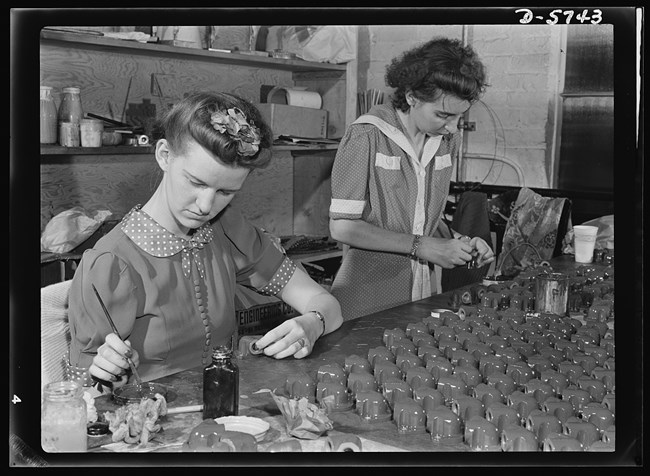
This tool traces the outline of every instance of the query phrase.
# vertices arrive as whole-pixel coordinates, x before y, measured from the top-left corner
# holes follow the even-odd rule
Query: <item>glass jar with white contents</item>
[[[52,453],[61,452],[87,452],[87,410],[86,403],[83,397],[83,387],[74,381],[61,381],[47,384],[44,389],[41,416],[41,444],[44,451]]]
[[[52,94],[52,87],[46,86],[40,86],[40,144],[53,144],[57,142],[57,109]]]

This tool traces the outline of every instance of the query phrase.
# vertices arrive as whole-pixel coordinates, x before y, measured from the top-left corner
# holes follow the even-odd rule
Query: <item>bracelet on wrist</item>
[[[417,252],[419,248],[421,240],[422,235],[417,235],[417,233],[414,237],[410,253],[409,252],[409,257],[417,259]]]
[[[320,338],[324,335],[326,328],[325,318],[322,313],[321,313],[318,311],[309,311],[313,313],[314,313],[321,322],[323,324],[323,328],[321,333],[318,338]]]

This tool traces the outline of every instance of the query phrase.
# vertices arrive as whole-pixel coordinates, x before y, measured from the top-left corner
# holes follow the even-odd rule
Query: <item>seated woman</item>
[[[147,381],[209,363],[214,346],[230,345],[236,327],[234,297],[238,283],[268,295],[277,296],[300,313],[265,334],[256,344],[266,355],[278,358],[308,356],[318,338],[337,329],[342,323],[341,309],[337,300],[299,268],[275,246],[263,231],[248,221],[229,205],[252,169],[265,166],[271,158],[272,133],[254,106],[241,98],[226,93],[194,93],[174,105],[164,116],[156,129],[155,158],[162,172],[162,179],[150,199],[143,205],[135,205],[116,227],[85,252],[73,279],[70,295],[69,315],[71,334],[70,365],[88,369],[94,379],[120,386],[127,382],[129,367],[125,357],[130,357],[143,380]],[[93,289],[94,284],[124,341],[113,332]]]

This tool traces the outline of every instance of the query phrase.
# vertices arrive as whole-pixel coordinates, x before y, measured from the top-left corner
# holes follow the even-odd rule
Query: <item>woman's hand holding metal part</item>
[[[256,350],[263,350],[265,355],[279,359],[292,356],[298,359],[304,358],[310,354],[316,341],[322,333],[323,324],[317,316],[312,312],[308,312],[304,314],[288,320],[271,330],[253,344]]]
[[[417,257],[438,265],[443,268],[450,269],[459,266],[464,265],[472,259],[472,247],[469,240],[450,239],[429,237],[422,237],[421,242],[417,253]]]
[[[479,237],[473,237],[470,241],[473,251],[473,255],[476,263],[476,267],[481,267],[494,261],[495,257],[494,253],[490,246],[483,239]]]

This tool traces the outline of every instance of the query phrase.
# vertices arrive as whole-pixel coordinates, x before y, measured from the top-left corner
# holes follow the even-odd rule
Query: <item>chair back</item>
[[[41,389],[47,384],[51,382],[65,380],[66,374],[66,363],[68,358],[71,339],[68,317],[68,298],[72,280],[68,280],[50,285],[41,288]]]
[[[492,247],[492,242],[487,204],[487,194],[481,192],[465,191],[461,196],[453,216],[451,228],[458,232],[471,237],[477,236],[485,240]],[[442,269],[441,278],[442,293],[475,283],[481,283],[491,266],[485,265],[480,268],[470,269],[466,267],[458,267],[450,269]]]

